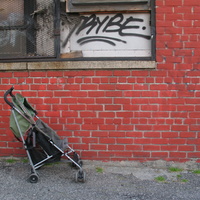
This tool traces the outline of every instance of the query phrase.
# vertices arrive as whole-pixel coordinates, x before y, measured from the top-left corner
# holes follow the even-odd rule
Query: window
[[[55,5],[54,0],[1,0],[0,9],[0,59],[19,59],[49,57],[56,57],[55,48],[55,16],[56,18]]]
[[[104,58],[123,59],[121,58],[139,60],[155,60],[155,12],[154,8],[155,6],[154,1],[146,0],[67,0],[66,11],[68,14],[66,18],[71,19],[75,25],[73,27],[67,26],[64,20],[63,23],[61,37],[61,52],[64,57],[73,52],[85,58]]]
[[[14,60],[19,61],[29,61],[30,59],[38,61],[38,59],[46,61],[47,60],[91,60],[95,61],[102,60],[130,60],[155,61],[155,0],[65,0],[1,0],[0,11],[0,60],[9,62]]]

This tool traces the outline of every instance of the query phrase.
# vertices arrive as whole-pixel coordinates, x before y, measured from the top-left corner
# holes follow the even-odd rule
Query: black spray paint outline
[[[110,40],[112,40],[124,43],[126,44],[127,42],[123,40],[116,38],[109,37],[103,36],[87,36],[89,37],[84,37],[79,39],[78,41],[77,39],[77,43],[79,43],[81,45],[91,42],[104,42],[109,44],[113,46],[117,46],[115,45],[117,44],[112,41]]]

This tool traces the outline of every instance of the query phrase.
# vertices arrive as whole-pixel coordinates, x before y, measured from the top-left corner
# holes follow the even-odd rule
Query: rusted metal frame
[[[54,47],[55,57],[58,58],[60,57],[60,0],[54,0],[54,14],[55,12],[54,17]]]
[[[152,52],[151,58],[152,60],[156,60],[156,21],[155,23],[156,18],[156,14],[155,11],[156,13],[155,6],[155,0],[151,0],[151,13],[150,17],[151,21],[150,20],[151,25],[150,23],[151,27],[151,54]]]
[[[119,1],[115,0],[73,0],[72,3],[74,5],[92,5],[96,4],[100,5],[105,4],[128,4],[132,3],[131,4],[135,3],[136,4],[144,4],[148,2],[148,0],[117,0]]]
[[[36,45],[35,47],[36,41],[36,34],[34,30],[35,30],[34,23],[33,24],[29,24],[29,27],[28,25],[26,31],[28,36],[29,34],[34,41],[30,41],[27,37],[26,40],[26,53],[27,55],[32,54],[34,54],[36,50]],[[36,5],[36,0],[24,0],[24,21],[29,18],[33,18],[31,17],[31,13],[33,13],[35,9]]]

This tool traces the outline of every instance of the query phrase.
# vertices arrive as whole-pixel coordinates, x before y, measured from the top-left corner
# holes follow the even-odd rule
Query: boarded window
[[[147,10],[151,10],[151,8],[150,4],[151,4],[150,0],[67,0],[67,12],[96,12],[115,11],[126,11]]]
[[[151,60],[155,60],[155,20],[154,1],[142,0],[108,0],[110,1],[102,0],[68,0],[66,11],[68,21],[73,22],[67,26],[64,18],[61,35],[61,52],[63,56],[73,52],[77,52],[85,58],[118,58]]]

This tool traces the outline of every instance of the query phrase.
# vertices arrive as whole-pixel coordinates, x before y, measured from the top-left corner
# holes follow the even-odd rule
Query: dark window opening
[[[1,0],[0,13],[0,59],[18,59],[43,58],[54,57],[56,56],[55,49],[55,29],[56,15],[55,4],[56,0],[11,0],[9,1],[5,0]]]

